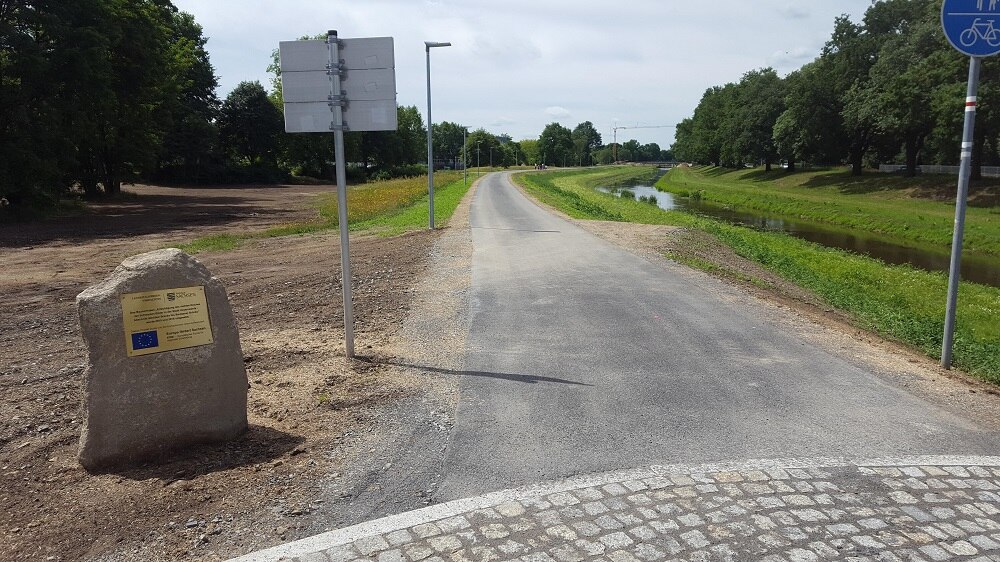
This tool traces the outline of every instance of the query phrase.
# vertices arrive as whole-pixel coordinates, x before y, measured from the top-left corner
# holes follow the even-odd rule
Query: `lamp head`
[[[447,47],[451,46],[451,42],[437,42],[425,41],[425,47],[427,51],[434,47]]]

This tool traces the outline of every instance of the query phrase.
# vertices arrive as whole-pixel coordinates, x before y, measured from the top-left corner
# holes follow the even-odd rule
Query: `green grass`
[[[924,176],[912,178],[872,173],[859,177],[851,177],[848,170],[829,170],[788,173],[782,170],[767,172],[760,170],[729,170],[718,168],[675,168],[656,183],[658,189],[682,196],[695,196],[706,202],[777,216],[827,224],[844,229],[869,233],[888,242],[943,251],[950,249],[954,219],[955,179],[948,176]],[[969,207],[964,242],[965,251],[971,254],[1000,256],[1000,213],[997,208]],[[995,182],[978,185],[977,191],[993,192],[996,188]],[[978,197],[977,204],[995,204],[994,197]]]
[[[947,284],[947,276],[904,266],[891,266],[874,259],[824,247],[780,233],[763,232],[678,212],[664,211],[648,204],[597,192],[591,188],[601,183],[600,172],[586,171],[560,172],[522,174],[514,177],[527,191],[542,201],[576,218],[673,225],[702,230],[733,249],[739,255],[755,262],[784,278],[811,291],[828,304],[851,314],[862,327],[909,344],[936,358],[940,357]],[[963,282],[960,287],[954,355],[956,367],[1000,385],[1000,289]],[[717,272],[719,265],[700,258],[684,258],[690,266]]]
[[[358,185],[348,187],[348,226],[351,231],[364,232],[387,236],[427,227],[429,202],[426,176],[420,176]],[[327,231],[338,228],[337,197],[335,193],[321,195],[314,204],[317,210],[318,219],[311,221],[283,225],[256,232],[233,234],[227,233],[199,238],[177,247],[189,253],[233,250],[247,240],[309,234]],[[435,227],[446,226],[457,205],[468,190],[459,172],[437,172],[435,176]],[[474,178],[470,177],[470,186]]]

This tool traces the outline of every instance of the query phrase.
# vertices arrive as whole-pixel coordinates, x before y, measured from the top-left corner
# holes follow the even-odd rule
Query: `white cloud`
[[[570,127],[587,119],[610,138],[613,117],[621,122],[672,125],[689,116],[707,87],[737,80],[748,70],[771,65],[784,74],[813,59],[831,32],[835,17],[845,12],[857,21],[872,0],[759,0],[715,0],[709,4],[658,0],[635,0],[615,6],[593,0],[509,0],[502,2],[479,0],[300,0],[282,3],[271,0],[172,0],[180,9],[193,13],[209,38],[207,47],[220,79],[220,96],[224,96],[241,80],[258,80],[268,86],[267,66],[277,42],[337,29],[342,37],[391,36],[395,39],[398,103],[426,110],[425,40],[450,41],[453,47],[432,50],[434,118],[504,132],[516,138],[536,137],[553,118]],[[672,142],[672,129],[634,130],[634,139],[666,146]]]
[[[801,4],[788,4],[783,8],[782,12],[788,19],[799,20],[808,18],[810,16],[810,12],[801,6]]]
[[[769,63],[779,71],[792,71],[813,60],[819,53],[819,48],[814,48],[796,47],[786,51],[780,51],[773,53],[769,59]]]
[[[551,117],[558,119],[563,119],[571,117],[572,113],[567,109],[563,107],[559,106],[550,106],[545,109],[545,114]]]

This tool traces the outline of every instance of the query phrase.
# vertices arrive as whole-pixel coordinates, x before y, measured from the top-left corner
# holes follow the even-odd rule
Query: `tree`
[[[593,164],[593,152],[602,146],[602,137],[591,121],[586,121],[577,125],[572,132],[572,137],[574,148],[574,152],[581,164]]]
[[[434,152],[435,158],[447,161],[457,161],[462,155],[463,142],[465,134],[465,127],[455,123],[445,121],[433,126],[433,132]]]
[[[489,155],[491,150],[499,150],[500,145],[499,140],[496,136],[482,128],[469,132],[467,137],[466,150],[468,160],[467,166],[478,166],[483,163],[484,153],[488,164]]]
[[[723,165],[723,148],[730,131],[727,131],[735,102],[736,84],[727,84],[726,86],[709,88],[703,95],[689,123],[683,122],[678,125],[677,142],[676,149],[683,159],[693,162],[706,164]]]
[[[878,116],[868,101],[869,73],[878,55],[878,44],[863,26],[853,23],[846,15],[836,19],[832,36],[825,46],[821,55],[824,62],[823,69],[829,73],[833,92],[840,104],[840,112],[846,147],[847,160],[852,165],[852,175],[861,175],[866,154],[879,133]]]
[[[361,160],[377,169],[390,174],[394,168],[411,165],[426,161],[426,130],[420,113],[416,106],[399,106],[397,110],[398,128],[394,131],[381,131],[353,133],[359,135]]]
[[[516,166],[523,160],[523,154],[521,148],[520,143],[512,141],[503,143],[500,148],[501,156],[500,165],[506,168],[513,165]]]
[[[550,163],[561,164],[565,164],[569,162],[574,148],[572,133],[569,129],[555,122],[546,125],[539,138],[539,147],[542,157],[541,163],[547,165]]]
[[[773,134],[775,123],[784,110],[784,85],[782,80],[772,68],[747,72],[735,89],[736,102],[727,122],[730,133],[726,144],[730,146],[731,161],[738,165],[746,161],[757,162],[764,161],[766,171],[771,171],[771,165],[777,157],[774,142]]]
[[[105,194],[113,195],[120,192],[122,181],[136,179],[154,168],[169,117],[168,101],[177,97],[181,85],[171,81],[170,41],[174,8],[166,0],[103,0],[101,31],[107,42],[106,64],[101,64],[91,79],[99,83],[100,91],[86,101],[87,125],[81,128],[83,138],[78,138],[79,157],[88,171],[93,171],[100,180]]]
[[[283,120],[279,112],[271,102],[261,84],[255,81],[239,83],[222,104],[218,121],[221,143],[228,156],[236,162],[245,165],[273,165],[277,164],[278,137],[283,131]]]
[[[618,150],[618,161],[639,161],[641,157],[641,146],[639,142],[633,139],[631,139],[621,144]]]
[[[71,107],[72,91],[66,91],[66,85],[81,72],[76,72],[67,80],[58,82],[55,70],[60,60],[70,58],[86,67],[90,60],[97,59],[99,53],[70,49],[56,57],[56,45],[72,45],[69,38],[74,22],[79,24],[80,42],[87,47],[92,41],[101,39],[93,21],[85,22],[81,16],[95,14],[95,3],[33,2],[22,0],[0,4],[0,201],[0,213],[6,208],[15,215],[22,215],[32,208],[51,204],[65,188],[63,173],[73,165],[73,146],[66,141],[64,119]]]
[[[904,151],[907,176],[915,175],[919,156],[927,137],[934,129],[932,104],[933,92],[936,86],[950,78],[942,75],[942,60],[950,58],[950,53],[941,49],[944,43],[940,27],[940,15],[934,4],[926,0],[889,0],[869,9],[865,16],[866,30],[871,37],[871,42],[878,45],[878,58],[869,71],[869,82],[857,91],[857,102],[876,109],[877,113],[872,116],[881,132],[901,143]]]
[[[536,139],[526,139],[518,142],[520,151],[523,156],[523,161],[529,165],[536,165],[540,163],[539,141]]]
[[[190,14],[179,12],[173,14],[169,57],[170,81],[179,85],[178,95],[168,101],[168,123],[157,168],[160,175],[191,181],[204,180],[216,155],[218,140],[218,130],[213,122],[219,110],[219,101],[216,95],[218,81],[205,47],[207,40],[202,33],[202,29]]]

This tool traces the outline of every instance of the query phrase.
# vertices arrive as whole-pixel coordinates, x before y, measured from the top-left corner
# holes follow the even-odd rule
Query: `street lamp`
[[[430,58],[430,49],[437,47],[446,47],[451,46],[451,42],[433,42],[425,41],[427,80],[427,137],[428,171],[429,213],[429,228],[434,230],[434,183],[433,174],[434,170],[433,161],[432,119],[431,114],[431,81]]]
[[[482,141],[477,141],[477,176],[478,178],[481,174],[480,155],[480,146]]]

